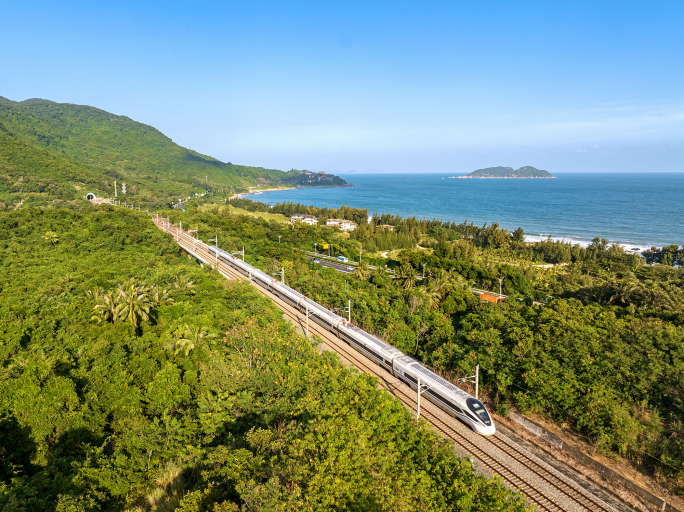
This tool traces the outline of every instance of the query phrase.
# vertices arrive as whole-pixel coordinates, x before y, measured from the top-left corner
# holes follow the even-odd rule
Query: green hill
[[[5,137],[0,153],[13,152],[13,166],[29,178],[43,182],[43,199],[47,202],[54,200],[49,187],[65,189],[66,184],[63,173],[52,174],[53,167],[46,167],[38,162],[47,153],[59,158],[59,168],[70,169],[70,183],[81,182],[96,189],[90,190],[102,196],[114,196],[114,180],[127,183],[127,194],[134,202],[164,205],[176,198],[210,190],[229,192],[256,186],[277,185],[300,186],[342,185],[346,183],[341,178],[311,181],[305,171],[283,171],[226,163],[180,146],[155,128],[90,106],[56,103],[48,100],[34,99],[16,102],[0,97],[0,119]],[[17,204],[26,198],[15,191],[10,199],[5,196],[5,204]],[[22,152],[16,153],[19,143],[24,143],[26,161],[22,162]],[[15,149],[5,149],[9,145]]]
[[[472,178],[556,178],[547,171],[537,169],[531,166],[525,166],[515,170],[510,167],[506,167],[498,166],[477,170],[461,177]]]

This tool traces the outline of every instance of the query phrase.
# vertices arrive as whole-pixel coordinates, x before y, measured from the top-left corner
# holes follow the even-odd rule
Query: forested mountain
[[[17,204],[25,206],[51,204],[57,206],[79,195],[85,195],[78,191],[86,186],[90,190],[101,190],[103,186],[102,174],[80,165],[70,158],[59,154],[51,153],[44,149],[30,145],[14,136],[0,123],[0,211]]]
[[[376,380],[343,367],[333,354],[319,352],[309,340],[297,334],[278,309],[247,283],[229,282],[208,266],[202,268],[182,254],[172,237],[158,230],[144,214],[106,205],[98,208],[88,205],[80,212],[54,208],[0,213],[0,417],[0,510],[11,512],[64,512],[129,511],[228,512],[242,510],[490,511],[519,512],[526,510],[519,496],[474,472],[472,465],[386,392],[378,389]]]
[[[83,196],[75,187],[86,184],[91,192],[108,197],[114,195],[114,180],[127,183],[127,194],[132,201],[162,206],[171,200],[209,190],[236,191],[259,185],[314,186],[345,185],[345,181],[333,175],[313,175],[330,178],[313,180],[303,171],[283,171],[226,163],[180,146],[153,127],[89,106],[56,103],[48,100],[34,99],[16,102],[0,97],[0,130],[4,135],[0,148],[0,156],[13,151],[12,167],[25,179],[42,182],[43,186],[29,190],[7,187],[2,202],[9,206],[23,201],[27,204],[46,204],[57,199],[70,199]],[[45,151],[60,158],[59,162],[48,168],[40,164],[34,155]],[[66,182],[62,179],[64,172],[53,173],[56,165],[82,177]],[[8,137],[24,144],[25,151],[16,152],[17,144],[10,144]],[[53,195],[52,190],[60,189],[61,195]],[[22,161],[23,152],[27,154],[26,161]]]

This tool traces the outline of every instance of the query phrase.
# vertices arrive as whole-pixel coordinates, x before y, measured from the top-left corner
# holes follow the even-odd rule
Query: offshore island
[[[490,178],[501,179],[509,179],[513,178],[522,179],[528,179],[541,178],[546,179],[557,178],[547,171],[537,169],[531,166],[525,166],[515,170],[509,167],[496,166],[498,167],[493,167],[476,170],[466,175],[448,177],[451,178],[475,178],[486,179]]]

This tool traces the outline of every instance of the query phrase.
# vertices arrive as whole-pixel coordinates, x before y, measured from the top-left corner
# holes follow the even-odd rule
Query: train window
[[[466,404],[472,413],[474,413],[478,419],[486,425],[491,425],[491,420],[485,408],[481,402],[473,398],[469,398],[466,400]]]
[[[417,379],[414,378],[414,377],[407,373],[402,374],[408,379],[414,383],[417,384]]]
[[[450,400],[446,398],[440,394],[431,389],[427,392],[430,394],[452,409],[459,413],[460,413],[464,412]]]

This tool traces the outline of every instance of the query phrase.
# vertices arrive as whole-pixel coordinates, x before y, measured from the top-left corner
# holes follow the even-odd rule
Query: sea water
[[[641,249],[671,244],[684,244],[684,173],[591,173],[558,173],[556,179],[454,179],[445,174],[340,174],[346,181],[355,186],[344,188],[305,188],[261,193],[249,197],[269,204],[288,201],[321,207],[339,207],[343,205],[368,209],[370,214],[387,213],[409,217],[461,222],[466,220],[477,225],[496,223],[510,230],[522,227],[529,242],[549,237],[586,245],[596,236],[624,245],[629,249]]]

